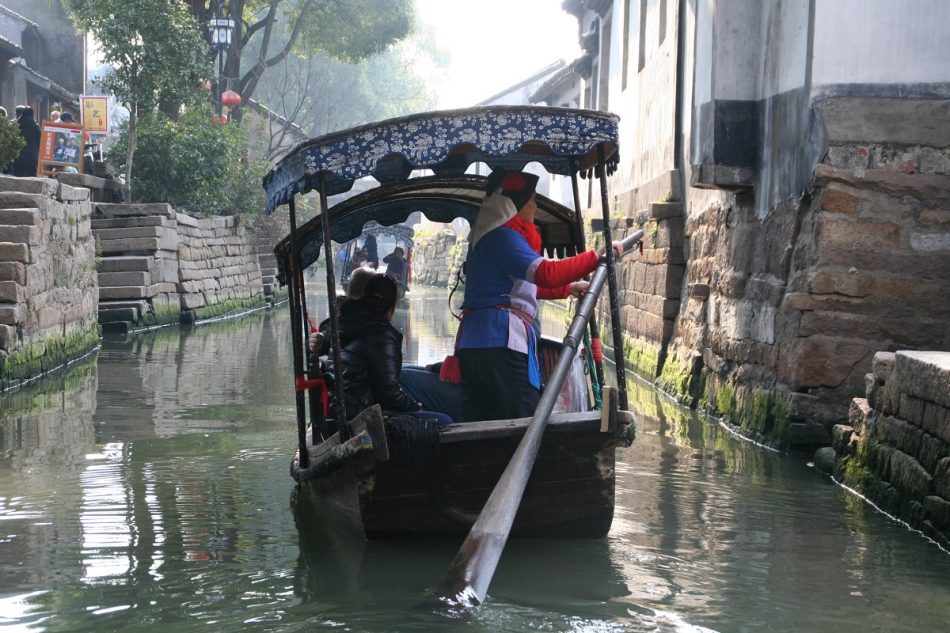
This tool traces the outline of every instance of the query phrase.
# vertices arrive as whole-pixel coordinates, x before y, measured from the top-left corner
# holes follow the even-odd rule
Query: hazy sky
[[[473,105],[517,83],[559,59],[571,61],[579,54],[577,20],[561,9],[562,0],[416,0],[417,11],[422,21],[434,26],[439,46],[449,51],[451,59],[446,80],[436,87],[440,96],[438,108],[463,107]]]

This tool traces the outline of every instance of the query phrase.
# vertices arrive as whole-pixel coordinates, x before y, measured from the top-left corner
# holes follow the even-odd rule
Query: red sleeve
[[[556,288],[578,280],[595,270],[599,262],[599,257],[595,251],[588,251],[575,256],[561,260],[545,260],[540,263],[535,273],[534,283],[540,288]]]
[[[570,286],[568,285],[561,286],[554,288],[546,288],[538,287],[536,295],[538,300],[554,300],[567,298],[570,294]]]

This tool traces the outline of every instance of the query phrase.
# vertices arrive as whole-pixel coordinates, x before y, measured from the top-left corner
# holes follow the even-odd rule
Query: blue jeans
[[[407,365],[402,368],[400,383],[403,388],[412,399],[422,403],[423,408],[430,413],[440,413],[449,419],[448,422],[461,420],[461,385],[441,381],[436,373],[428,371],[424,367]]]

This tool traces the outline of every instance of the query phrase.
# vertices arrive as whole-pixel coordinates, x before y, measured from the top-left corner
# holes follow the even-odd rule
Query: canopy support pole
[[[293,365],[295,378],[295,398],[298,433],[298,449],[299,453],[298,462],[300,468],[305,469],[309,467],[309,454],[306,443],[306,406],[304,392],[296,386],[303,377],[304,370],[303,325],[303,312],[301,304],[298,270],[300,260],[296,248],[296,225],[295,198],[293,196],[289,202],[290,235],[291,247],[285,266],[289,288],[288,296],[291,314],[291,331],[293,355]]]
[[[331,340],[331,351],[333,358],[335,370],[339,376],[342,370],[339,321],[336,300],[336,286],[334,273],[327,197],[325,193],[325,179],[322,172],[319,178],[319,186],[324,253],[326,264],[327,289]],[[337,419],[340,438],[343,442],[351,437],[351,430],[347,419],[344,396],[343,380],[334,380]]]
[[[600,343],[599,328],[596,311],[592,311],[588,323],[588,329],[591,346],[588,352],[593,360],[595,369],[595,374],[592,378],[595,384],[593,390],[595,405],[599,408],[603,402],[601,394],[605,383],[602,355],[600,351]],[[586,239],[580,199],[577,168],[575,168],[571,176],[572,189],[575,211],[575,220],[578,233],[578,254],[586,250]]]
[[[596,166],[597,175],[600,181],[603,230],[605,241],[605,250],[610,314],[611,318],[613,349],[616,371],[618,394],[618,407],[623,410],[628,410],[628,401],[623,343],[623,333],[621,328],[617,278],[616,277],[616,256],[611,247],[612,239],[606,172],[606,160],[602,144],[598,149],[598,162]]]

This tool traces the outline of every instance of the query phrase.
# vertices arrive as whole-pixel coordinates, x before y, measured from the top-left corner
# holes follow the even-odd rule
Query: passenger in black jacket
[[[347,418],[375,404],[379,404],[384,411],[394,413],[409,413],[416,417],[438,420],[443,423],[451,423],[451,418],[441,413],[421,411],[421,404],[413,400],[399,385],[402,366],[402,334],[390,324],[395,311],[397,289],[395,282],[383,274],[376,274],[367,283],[363,296],[359,299],[345,302],[340,311],[340,338],[342,371],[335,371],[331,354],[327,372],[336,379],[343,379]],[[331,409],[336,394],[330,389]]]

